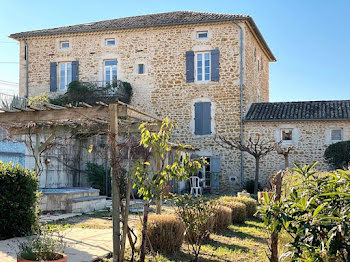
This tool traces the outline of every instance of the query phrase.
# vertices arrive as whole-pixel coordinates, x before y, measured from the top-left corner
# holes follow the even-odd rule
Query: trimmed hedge
[[[12,163],[4,163],[0,162],[0,239],[23,236],[31,234],[35,231],[37,225],[38,205],[38,191],[39,184],[37,174],[19,165],[14,166]]]
[[[226,229],[232,222],[232,209],[226,206],[218,206],[215,211],[213,226],[213,228],[214,232],[215,232]]]
[[[151,242],[152,248],[156,251],[164,252],[167,253],[171,253],[179,250],[184,240],[184,230],[185,232],[184,226],[182,222],[178,217],[170,215],[150,215],[148,219],[147,226],[148,227],[147,234]]]
[[[244,223],[247,217],[246,212],[246,206],[244,203],[232,201],[230,202],[222,202],[222,205],[228,207],[232,210],[232,223],[235,224],[240,223]]]
[[[220,198],[220,201],[225,202],[240,202],[245,204],[246,206],[246,214],[248,218],[249,218],[253,217],[257,210],[257,201],[254,199],[250,197],[238,197],[228,196],[224,196]]]

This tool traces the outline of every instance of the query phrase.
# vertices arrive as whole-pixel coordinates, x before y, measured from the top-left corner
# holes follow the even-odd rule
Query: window
[[[204,52],[202,53],[196,53],[196,81],[210,81],[211,70],[210,65],[211,67],[211,54],[208,52]]]
[[[115,79],[116,81],[117,75],[117,60],[106,60],[104,63],[104,80],[106,84],[112,84]]]
[[[200,31],[202,32],[197,32],[197,38],[200,39],[208,38],[208,32],[206,31]]]
[[[143,64],[138,64],[137,67],[137,74],[144,74],[145,72],[145,65]]]
[[[194,118],[195,122],[194,131],[195,135],[208,135],[212,133],[211,130],[211,103],[209,102],[198,102],[194,104],[195,116]]]
[[[282,129],[281,132],[281,140],[284,141],[289,141],[291,142],[293,138],[293,129]]]
[[[70,45],[68,41],[63,41],[65,42],[61,42],[60,45],[61,49],[66,49],[70,47]]]
[[[64,63],[60,63],[59,66],[59,91],[66,91],[68,86],[72,81],[72,63],[68,62]]]
[[[342,129],[335,129],[331,130],[331,140],[334,141],[342,141],[343,139],[343,134]]]
[[[115,41],[116,42],[114,38],[107,38],[106,41],[106,46],[111,46],[115,45]]]

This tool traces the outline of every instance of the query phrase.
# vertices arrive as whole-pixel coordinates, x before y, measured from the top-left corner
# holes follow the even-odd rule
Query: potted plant
[[[55,230],[45,227],[40,230],[40,233],[29,238],[24,242],[19,244],[19,251],[17,255],[17,262],[67,262],[67,256],[62,253],[65,246],[63,241],[63,237],[59,234],[57,230]]]

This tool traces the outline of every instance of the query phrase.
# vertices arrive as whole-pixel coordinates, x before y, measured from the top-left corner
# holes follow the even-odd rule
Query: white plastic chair
[[[202,188],[200,186],[200,181],[199,177],[195,176],[192,176],[189,178],[190,182],[190,194],[195,194],[193,195],[198,196],[198,194],[202,194]]]

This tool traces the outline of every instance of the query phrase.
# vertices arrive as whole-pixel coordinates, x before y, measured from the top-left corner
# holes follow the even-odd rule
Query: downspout
[[[243,146],[244,143],[243,122],[243,29],[237,22],[233,21],[234,24],[239,28],[240,32],[240,141]],[[244,181],[244,155],[243,151],[240,151],[240,155],[241,183],[241,184],[243,188],[245,184]]]
[[[25,44],[25,50],[26,66],[26,86],[25,84],[26,88],[25,97],[28,98],[29,96],[29,78],[28,73],[29,63],[28,59],[29,61],[28,52],[28,44],[26,40],[27,39],[23,39]]]

